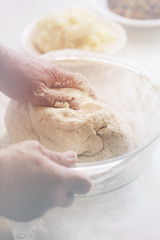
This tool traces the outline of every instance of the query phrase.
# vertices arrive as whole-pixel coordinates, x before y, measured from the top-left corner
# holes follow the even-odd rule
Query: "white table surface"
[[[76,222],[72,222],[73,218],[66,215],[70,213],[70,210],[55,209],[55,219],[61,218],[58,224],[63,223],[63,226],[58,228],[51,239],[69,240],[90,239],[95,240],[99,239],[104,240],[160,240],[160,162],[159,158],[160,154],[160,144],[153,156],[152,163],[150,167],[138,178],[131,183],[122,188],[104,195],[96,197],[92,199],[92,207],[90,207],[89,200],[86,202],[84,212],[89,215],[93,215],[94,220],[97,219],[96,224],[89,220],[90,218],[79,221],[78,215]],[[90,9],[91,7],[88,1],[83,0],[79,1],[73,0],[47,0],[43,1],[31,0],[0,0],[0,41],[13,48],[21,52],[19,41],[21,32],[27,24],[33,20],[38,18],[52,9],[62,9],[68,6],[81,6]],[[128,37],[128,44],[126,47],[118,56],[137,61],[144,64],[160,79],[160,28],[154,29],[127,29]],[[99,207],[103,201],[105,204],[105,208]],[[72,205],[72,209],[76,208],[76,205]],[[96,214],[94,214],[94,209],[97,209]],[[68,220],[68,225],[63,222]],[[46,239],[39,236],[39,239]],[[64,213],[64,221],[62,221],[63,215]]]

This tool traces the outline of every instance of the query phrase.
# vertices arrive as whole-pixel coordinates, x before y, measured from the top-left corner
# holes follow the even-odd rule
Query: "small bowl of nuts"
[[[129,0],[118,0],[120,1],[114,0],[102,0],[98,1],[96,0],[92,0],[91,3],[95,10],[96,11],[100,14],[106,17],[116,21],[126,26],[135,27],[147,28],[160,26],[160,0],[156,0],[152,1],[148,0],[135,1]]]

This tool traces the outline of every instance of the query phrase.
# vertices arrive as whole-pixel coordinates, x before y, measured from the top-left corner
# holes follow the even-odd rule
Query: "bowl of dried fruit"
[[[134,27],[147,28],[156,27],[160,26],[160,1],[158,0],[153,1],[147,0],[136,1],[128,0],[118,0],[120,1],[112,0],[104,0],[96,1],[98,0],[93,0],[91,1],[90,1],[95,11],[101,15],[102,15],[107,18],[109,18],[118,22],[126,26]]]

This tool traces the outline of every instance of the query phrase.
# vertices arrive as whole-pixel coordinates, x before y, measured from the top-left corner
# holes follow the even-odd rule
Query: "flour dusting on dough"
[[[79,90],[67,88],[56,89],[78,99],[80,103],[80,110],[74,110],[69,108],[67,104],[57,104],[56,108],[46,107],[39,107],[26,103],[20,103],[15,101],[11,101],[8,108],[5,119],[8,132],[11,142],[16,142],[31,139],[39,140],[44,146],[54,151],[58,151],[62,152],[70,149],[78,153],[78,158],[79,162],[85,162],[98,161],[119,156],[133,150],[134,146],[134,138],[130,127],[125,119],[121,115],[114,112],[109,106],[98,100],[94,99],[85,92]]]

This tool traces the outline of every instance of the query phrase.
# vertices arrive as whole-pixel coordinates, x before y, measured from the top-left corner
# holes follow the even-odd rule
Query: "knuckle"
[[[55,94],[55,99],[63,102],[67,100],[67,96],[63,93],[56,91]]]
[[[40,150],[42,148],[41,144],[37,141],[35,140],[31,140],[31,142],[32,146]]]
[[[54,152],[54,157],[55,161],[58,160],[56,161],[61,162],[61,154],[57,152]]]

